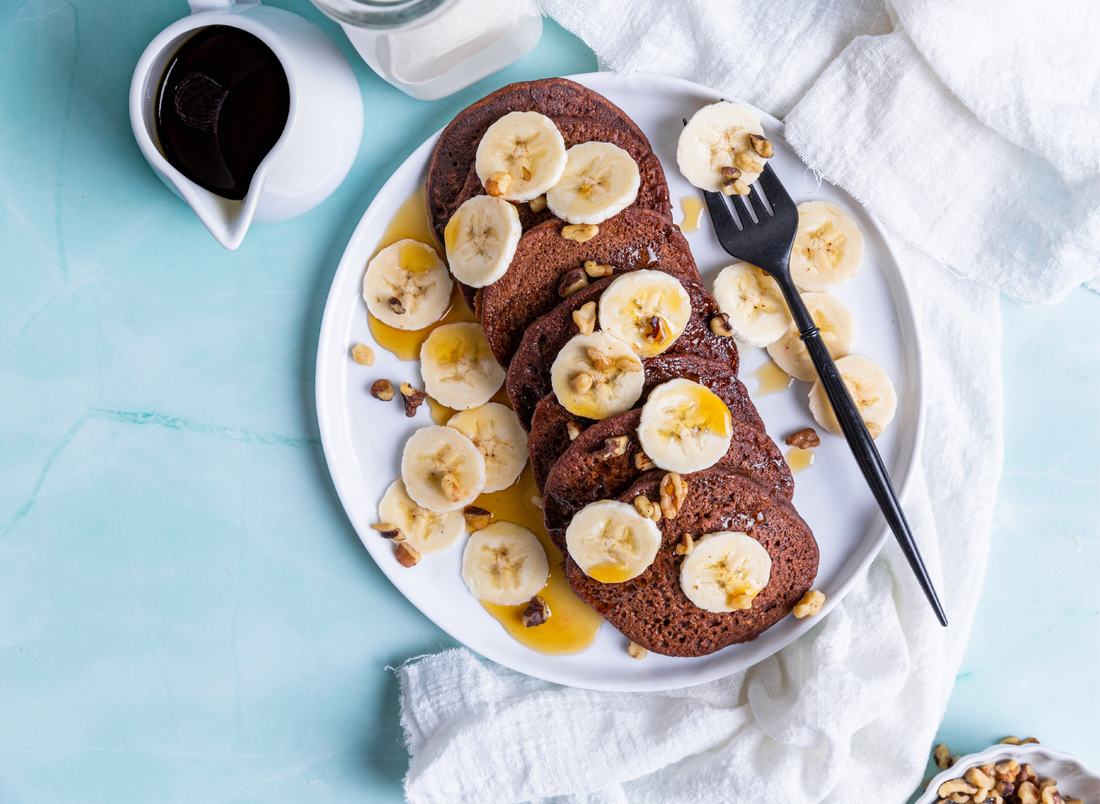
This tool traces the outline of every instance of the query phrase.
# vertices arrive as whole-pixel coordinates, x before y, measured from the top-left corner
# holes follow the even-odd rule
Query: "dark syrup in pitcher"
[[[162,151],[169,163],[194,183],[219,196],[234,200],[244,199],[257,167],[282,135],[289,113],[289,87],[286,74],[275,54],[257,37],[236,27],[218,25],[203,28],[185,42],[169,62],[158,91],[156,125]]]

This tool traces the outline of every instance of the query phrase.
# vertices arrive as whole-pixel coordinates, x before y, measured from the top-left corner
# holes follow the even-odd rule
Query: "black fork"
[[[779,285],[851,450],[883,513],[942,626],[947,626],[947,619],[925,567],[882,459],[821,337],[819,330],[805,306],[790,276],[789,260],[798,225],[798,210],[769,164],[764,169],[737,212],[743,226],[739,229],[722,193],[705,192],[711,218],[720,243],[729,254],[754,265],[767,272]],[[770,214],[760,194],[761,186],[771,209]],[[746,207],[752,207],[753,216],[749,214]]]

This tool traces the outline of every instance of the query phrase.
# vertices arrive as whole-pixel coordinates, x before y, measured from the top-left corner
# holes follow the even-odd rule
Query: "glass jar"
[[[311,0],[317,7],[340,24],[363,59],[383,79],[415,98],[431,101],[452,94],[513,63],[531,50],[539,40],[542,30],[542,16],[534,0]]]

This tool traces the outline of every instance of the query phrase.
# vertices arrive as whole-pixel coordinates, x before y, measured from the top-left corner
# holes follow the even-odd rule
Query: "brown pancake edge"
[[[658,522],[663,538],[654,563],[638,577],[620,584],[602,584],[585,575],[566,553],[564,564],[566,575],[575,592],[627,638],[653,652],[669,656],[686,657],[707,655],[732,644],[751,641],[791,612],[816,579],[819,555],[817,544],[810,529],[786,499],[740,474],[711,469],[683,476],[690,492],[675,519]],[[769,581],[748,610],[716,613],[697,608],[684,594],[679,584],[680,566],[685,556],[675,555],[675,548],[686,532],[695,538],[721,531],[743,532],[760,542],[772,560]],[[661,472],[650,472],[640,479],[618,498],[629,504],[639,494],[658,501]]]

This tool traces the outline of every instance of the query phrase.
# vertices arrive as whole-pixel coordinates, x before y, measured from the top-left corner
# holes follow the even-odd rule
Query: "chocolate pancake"
[[[662,542],[654,563],[639,576],[623,583],[600,583],[585,575],[567,554],[564,561],[565,574],[575,592],[627,638],[655,653],[672,656],[703,656],[732,644],[750,641],[791,612],[796,603],[811,589],[818,568],[818,547],[811,531],[787,499],[743,475],[711,469],[682,477],[688,487],[687,498],[674,520],[661,519]],[[744,532],[759,542],[772,558],[769,581],[747,610],[716,613],[697,608],[686,596],[680,587],[680,565],[685,558],[674,553],[685,532],[696,538],[721,531]],[[639,494],[658,501],[661,472],[649,472],[618,497],[629,504]]]
[[[687,242],[677,226],[653,211],[631,207],[599,225],[599,233],[583,244],[561,236],[562,222],[552,218],[522,235],[510,266],[498,281],[480,290],[475,310],[479,315],[489,345],[499,363],[507,368],[529,325],[553,309],[562,299],[558,289],[563,276],[571,270],[582,269],[586,260],[612,265],[614,275],[645,268],[659,270],[700,282],[699,276]]]
[[[573,312],[590,301],[596,301],[614,277],[608,277],[600,280],[564,300],[550,312],[533,322],[527,329],[510,363],[505,387],[522,425],[529,430],[535,406],[551,392],[551,366],[560,349],[580,331],[573,319]],[[710,318],[720,312],[718,304],[698,281],[686,276],[676,275],[691,300],[692,313],[683,333],[666,351],[665,355],[688,354],[723,363],[736,375],[739,363],[737,346],[733,339],[716,335],[709,328]]]
[[[564,553],[565,547],[565,529],[575,513],[589,503],[618,496],[644,473],[634,463],[634,455],[643,450],[636,433],[642,410],[635,409],[595,424],[578,437],[551,468],[542,490],[544,501],[544,524],[551,539]],[[793,477],[779,449],[763,429],[749,423],[733,421],[730,449],[712,468],[729,473],[743,474],[780,497],[790,499],[793,494]],[[604,459],[595,454],[605,445],[605,439],[626,436],[628,440],[625,455]]]
[[[652,388],[675,378],[686,378],[703,384],[715,391],[726,403],[733,419],[763,430],[764,426],[742,383],[737,378],[735,368],[727,364],[691,355],[666,354],[644,360],[645,380],[642,395],[636,406],[640,409]],[[553,463],[569,448],[571,441],[566,427],[572,421],[581,432],[594,425],[596,421],[571,414],[552,393],[542,399],[535,408],[528,440],[530,458],[536,483],[541,492]]]
[[[628,151],[643,168],[640,157],[653,152],[645,135],[623,111],[602,96],[574,82],[559,77],[507,85],[463,110],[442,132],[430,161],[427,182],[427,210],[432,228],[442,244],[445,223],[468,196],[462,197],[475,160],[477,148],[485,132],[497,119],[512,111],[535,111],[554,119],[568,145],[595,139],[612,142]],[[671,213],[665,186],[663,214],[668,218]],[[646,184],[648,168],[643,170],[642,181]],[[665,183],[657,162],[660,185]]]

